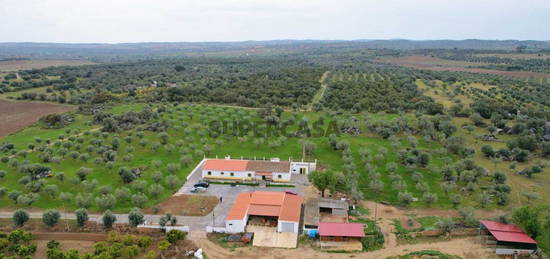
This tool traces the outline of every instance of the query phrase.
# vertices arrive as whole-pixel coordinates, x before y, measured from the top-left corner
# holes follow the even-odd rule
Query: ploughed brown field
[[[154,212],[153,208],[148,208],[144,210],[144,213],[148,213],[163,214],[170,213],[175,215],[190,216],[204,216],[209,214],[214,208],[218,203],[219,199],[215,196],[207,195],[193,195],[179,194],[170,197],[157,205],[158,211]]]
[[[0,72],[5,72],[22,70],[31,69],[37,69],[49,67],[54,66],[73,66],[80,65],[93,64],[95,63],[87,60],[8,60],[4,61],[0,61]]]
[[[428,56],[415,55],[413,56],[406,56],[394,58],[389,58],[382,60],[385,62],[395,64],[400,66],[418,69],[422,69],[436,71],[455,71],[488,74],[492,74],[506,76],[521,77],[550,78],[550,74],[536,72],[522,71],[506,71],[478,68],[474,68],[470,66],[480,66],[487,65],[484,63],[478,63],[462,61],[446,60]]]
[[[77,107],[65,105],[45,103],[25,102],[15,102],[0,100],[0,138],[1,138],[10,134],[16,132],[33,124],[39,120],[43,116],[54,113],[60,113],[74,110]]]

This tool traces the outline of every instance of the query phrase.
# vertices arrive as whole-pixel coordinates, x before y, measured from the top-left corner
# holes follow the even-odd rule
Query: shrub
[[[88,208],[92,205],[93,197],[91,194],[87,193],[86,194],[78,193],[75,200],[77,206],[83,208]]]
[[[148,200],[147,196],[141,193],[136,194],[132,195],[131,200],[133,205],[137,207],[142,208],[146,205],[145,204]]]
[[[112,195],[103,195],[99,197],[98,197],[95,199],[97,207],[101,210],[105,211],[106,210],[112,209],[116,203],[116,198]]]
[[[128,200],[130,196],[130,192],[128,188],[124,187],[120,187],[122,188],[118,188],[115,192],[115,197],[116,197],[118,201],[123,202]]]
[[[186,235],[186,233],[182,231],[173,229],[166,233],[166,239],[169,243],[173,244],[177,243],[177,241],[185,239]]]
[[[404,191],[406,192],[399,192],[398,194],[398,198],[401,204],[405,206],[409,205],[413,200],[413,196],[410,192]]]
[[[110,210],[106,210],[102,217],[102,221],[103,225],[107,228],[111,228],[114,223],[115,223],[117,219],[116,218]]]
[[[455,227],[456,226],[452,218],[443,218],[439,220],[438,220],[435,225],[437,226],[435,227],[443,232],[443,234],[447,234],[451,232]]]
[[[129,213],[128,215],[129,225],[133,227],[135,227],[141,224],[143,224],[144,220],[144,216],[142,212],[138,209],[140,208],[133,208]]]
[[[88,175],[93,171],[91,170],[93,169],[89,168],[82,167],[77,170],[76,174],[79,178],[82,181],[86,180],[87,175]]]
[[[61,216],[59,212],[56,210],[48,210],[42,215],[42,219],[43,223],[50,227],[52,227],[57,224]]]
[[[58,188],[57,185],[53,184],[45,186],[44,190],[51,198],[55,198],[56,197],[58,192]]]
[[[12,221],[14,222],[15,226],[19,227],[24,225],[29,219],[29,215],[26,211],[19,209],[15,211],[12,217]]]
[[[75,211],[75,212],[77,224],[81,227],[85,225],[85,224],[89,219],[88,213],[86,209],[85,208],[81,208]]]
[[[157,198],[164,190],[164,189],[161,184],[156,183],[158,184],[152,184],[149,188],[149,193],[152,197]]]
[[[168,225],[173,226],[177,224],[177,218],[171,214],[169,213],[163,216],[159,219],[159,225],[163,227]]]

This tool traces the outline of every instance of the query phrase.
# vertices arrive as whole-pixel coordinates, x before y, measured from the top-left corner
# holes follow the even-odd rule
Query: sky
[[[400,39],[423,40],[448,39],[487,39],[550,40],[550,0],[260,0],[0,0],[0,42],[52,42],[85,43],[231,41],[293,39],[343,40],[366,39]]]

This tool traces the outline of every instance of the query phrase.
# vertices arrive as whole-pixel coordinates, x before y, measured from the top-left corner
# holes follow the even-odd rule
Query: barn
[[[244,192],[239,194],[226,218],[226,230],[231,233],[244,232],[247,224],[276,228],[276,232],[288,232],[297,233],[299,225],[301,214],[302,198],[296,194],[289,192],[278,192],[257,191],[253,192]]]
[[[309,234],[309,230],[317,230],[318,228],[319,222],[348,222],[348,210],[349,206],[347,201],[343,200],[337,200],[325,198],[310,198],[305,202],[304,217],[304,232]]]
[[[480,223],[480,229],[481,233],[486,235],[486,243],[492,247],[495,247],[495,251],[497,255],[531,254],[537,250],[537,242],[528,235],[515,224],[505,224],[493,221],[482,220]]]

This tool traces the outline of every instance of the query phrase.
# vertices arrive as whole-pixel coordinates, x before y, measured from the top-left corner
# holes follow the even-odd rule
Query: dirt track
[[[0,71],[6,72],[7,71],[13,71],[31,69],[37,69],[49,67],[54,66],[69,66],[82,65],[93,64],[95,63],[90,61],[84,60],[9,60],[5,61],[0,61]]]
[[[550,78],[550,74],[536,72],[522,71],[506,71],[490,69],[467,67],[471,65],[478,66],[482,66],[483,64],[478,64],[470,62],[466,62],[447,60],[436,58],[429,56],[406,56],[402,57],[387,59],[383,62],[395,64],[400,66],[418,69],[422,69],[436,71],[452,71],[467,72],[485,74],[490,74],[515,77],[525,77],[529,78],[533,77],[538,78]]]
[[[405,245],[386,245],[383,249],[371,252],[354,253],[348,254],[328,253],[302,246],[297,249],[290,249],[270,248],[254,247],[238,248],[232,251],[221,247],[207,239],[204,233],[193,233],[188,237],[192,240],[206,253],[209,258],[224,258],[233,259],[249,258],[253,259],[264,258],[271,259],[294,258],[348,258],[352,257],[359,258],[386,258],[390,256],[402,255],[413,251],[428,250],[437,250],[448,254],[457,255],[467,259],[471,259],[486,258],[492,254],[490,249],[486,248],[478,238],[459,238],[448,241],[444,241],[433,243],[428,243]]]
[[[400,245],[398,245],[396,237],[393,231],[392,219],[396,219],[404,217],[408,214],[415,214],[420,217],[427,216],[450,216],[454,217],[458,216],[457,210],[433,209],[403,210],[395,207],[369,201],[365,201],[360,204],[369,209],[370,213],[369,218],[374,219],[374,211],[377,210],[377,218],[381,218],[379,225],[384,233],[385,237],[385,241],[384,248],[376,251],[350,254],[326,253],[303,245],[296,249],[285,249],[254,247],[238,248],[233,251],[223,248],[207,239],[205,232],[191,232],[188,237],[192,240],[201,248],[205,251],[209,258],[267,258],[271,259],[290,258],[348,258],[352,257],[359,258],[385,258],[391,256],[403,255],[410,252],[424,250],[437,250],[448,254],[457,255],[467,259],[489,258],[493,253],[491,250],[484,246],[482,241],[478,237],[460,238],[456,238],[447,241],[442,238],[440,242]],[[477,210],[476,215],[486,218],[498,215],[500,211],[493,211]]]
[[[10,134],[16,132],[33,124],[39,120],[43,116],[54,113],[60,113],[74,110],[77,107],[65,105],[45,103],[27,102],[13,102],[2,100],[0,100],[0,138],[1,138]]]

